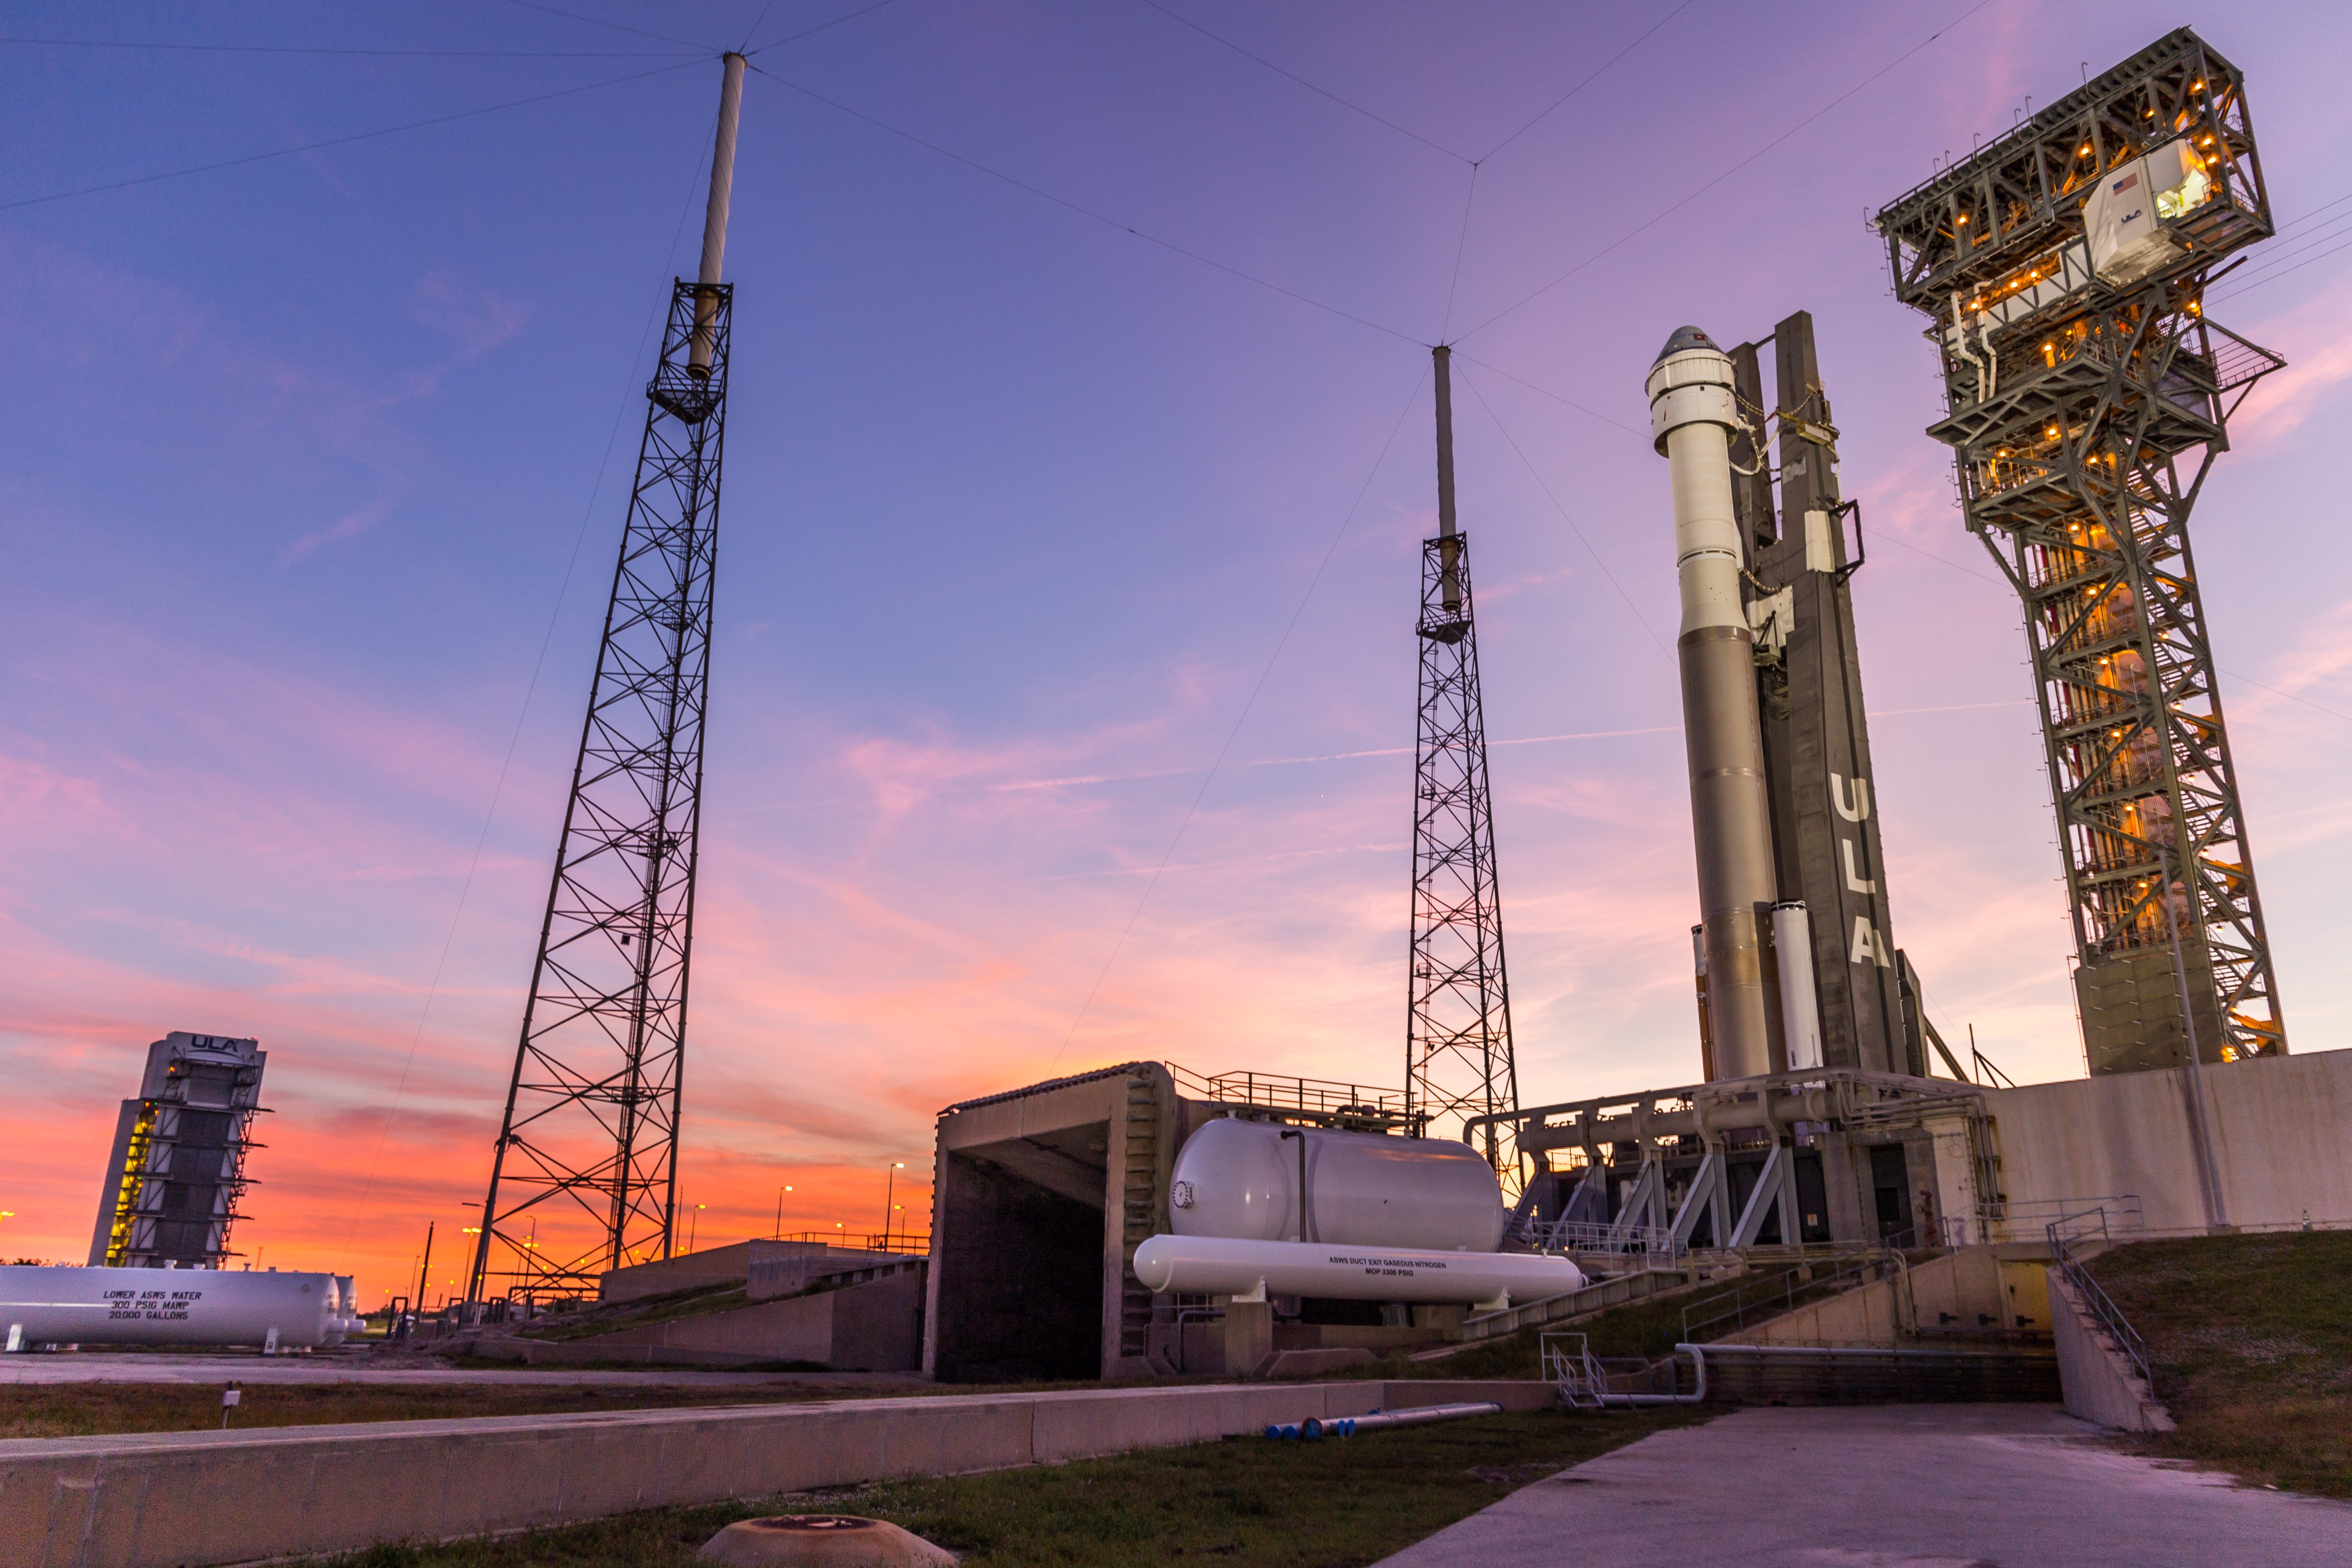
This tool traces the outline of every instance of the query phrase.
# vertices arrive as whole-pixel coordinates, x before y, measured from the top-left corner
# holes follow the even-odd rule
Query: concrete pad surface
[[[847,1392],[927,1386],[929,1381],[915,1374],[825,1372],[802,1373],[456,1366],[431,1357],[402,1358],[388,1364],[371,1356],[264,1356],[257,1354],[159,1354],[132,1352],[0,1355],[0,1385],[66,1385],[92,1382],[217,1385],[232,1379],[248,1385],[352,1384],[404,1386],[430,1385],[756,1387],[769,1385],[810,1385]]]
[[[1747,1408],[1701,1427],[1665,1431],[1529,1486],[1387,1560],[1388,1568],[1482,1568],[1602,1563],[1620,1568],[1708,1563],[1750,1568],[2092,1568],[2228,1563],[2231,1568],[2338,1568],[2352,1562],[2352,1504],[2242,1487],[2227,1477],[2125,1455],[2052,1405],[1950,1405]]]
[[[1548,1384],[1344,1381],[1323,1383],[1213,1384],[817,1401],[0,1440],[0,1568],[173,1568],[348,1550],[387,1540],[432,1540],[589,1519],[635,1509],[770,1494],[903,1476],[964,1472],[1253,1433],[1269,1426],[1452,1398],[1494,1397],[1517,1407],[1553,1397]]]

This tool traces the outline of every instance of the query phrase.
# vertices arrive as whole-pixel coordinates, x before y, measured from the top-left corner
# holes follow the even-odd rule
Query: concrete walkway
[[[581,1369],[459,1366],[432,1357],[380,1358],[370,1355],[267,1356],[252,1354],[83,1353],[0,1355],[0,1385],[107,1383],[218,1385],[233,1379],[247,1385],[356,1384],[399,1386],[548,1386],[815,1387],[843,1395],[880,1394],[929,1387],[928,1381],[914,1374],[823,1372],[806,1373]]]
[[[2097,1439],[2097,1430],[2048,1406],[1959,1405],[1746,1409],[1701,1427],[1666,1431],[1530,1486],[1385,1561],[1391,1568],[1539,1568],[1543,1565],[1735,1565],[1738,1568],[2021,1568],[2227,1564],[2231,1568],[2339,1568],[2352,1562],[2352,1505],[2238,1486],[2228,1478],[2122,1455]]]

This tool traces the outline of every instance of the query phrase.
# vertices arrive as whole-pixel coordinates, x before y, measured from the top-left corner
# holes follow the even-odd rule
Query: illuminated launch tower
[[[2284,361],[2205,318],[2203,292],[2228,257],[2273,232],[2241,71],[2183,27],[2060,99],[1878,214],[1899,298],[1932,319],[1950,412],[1928,432],[1955,449],[1966,528],[1979,536],[2022,600],[2078,955],[2075,986],[2093,1074],[2279,1055],[2287,1048],[2187,522],[2245,390]]]
[[[672,1244],[731,305],[721,270],[744,59],[727,54],[698,278],[676,282],[649,402],[636,474],[467,1291],[476,1302],[496,1295],[569,1295],[593,1289],[601,1271],[671,1255]]]
[[[1449,349],[1434,349],[1440,533],[1423,546],[1423,583],[1418,633],[1420,646],[1406,1077],[1406,1114],[1435,1135],[1455,1135],[1466,1119],[1517,1110],[1517,1103],[1466,535],[1456,528]],[[1486,1123],[1482,1150],[1514,1191],[1518,1182],[1517,1155],[1507,1145],[1508,1128]]]

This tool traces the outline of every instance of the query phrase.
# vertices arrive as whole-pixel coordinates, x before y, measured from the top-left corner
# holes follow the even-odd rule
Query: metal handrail
[[[1402,1091],[1361,1084],[1243,1070],[1206,1075],[1171,1062],[1164,1064],[1179,1089],[1206,1101],[1366,1124],[1402,1124],[1413,1119]]]
[[[1636,1226],[1621,1228],[1606,1222],[1557,1220],[1527,1226],[1525,1234],[1541,1253],[1557,1254],[1570,1249],[1676,1258],[1686,1256],[1691,1249],[1687,1242],[1675,1238],[1669,1228]]]
[[[1771,1306],[1774,1315],[1795,1309],[1801,1297],[1836,1293],[1887,1277],[1904,1267],[1899,1255],[1892,1248],[1855,1261],[1825,1276],[1800,1279],[1801,1270],[1793,1268],[1760,1286],[1743,1285],[1686,1305],[1683,1314],[1683,1340],[1702,1343],[1702,1331],[1711,1332],[1728,1320],[1735,1333],[1747,1326],[1752,1309]],[[1699,1315],[1727,1301],[1729,1305],[1708,1315]],[[1759,1320],[1767,1314],[1755,1312]]]
[[[2073,1243],[2093,1239],[2092,1222],[2096,1221],[2095,1239],[2104,1243],[2113,1240],[2107,1210],[2103,1207],[2062,1216],[2045,1227],[2053,1259],[2052,1265],[2078,1292],[2102,1327],[2128,1357],[2152,1398],[2156,1393],[2151,1366],[2144,1341],[2074,1251]]]
[[[1696,1385],[1691,1393],[1679,1392],[1679,1370],[1671,1356],[1656,1360],[1643,1357],[1601,1358],[1591,1353],[1587,1333],[1561,1330],[1538,1338],[1543,1376],[1551,1383],[1567,1407],[1601,1409],[1612,1406],[1644,1406],[1704,1403],[1708,1392],[1703,1347],[1677,1343],[1675,1350],[1693,1357]],[[1616,1379],[1645,1376],[1652,1382],[1649,1390],[1612,1388]],[[1656,1392],[1655,1384],[1660,1372],[1666,1374],[1667,1392]]]

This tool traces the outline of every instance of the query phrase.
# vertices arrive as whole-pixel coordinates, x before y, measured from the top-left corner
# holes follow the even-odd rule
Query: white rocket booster
[[[1669,459],[1682,615],[1678,643],[1706,957],[1708,1019],[1716,1078],[1743,1078],[1772,1071],[1759,925],[1778,897],[1753,659],[1753,641],[1739,582],[1746,550],[1733,510],[1728,440],[1738,421],[1731,361],[1702,330],[1686,325],[1671,336],[1646,379],[1656,450]]]

